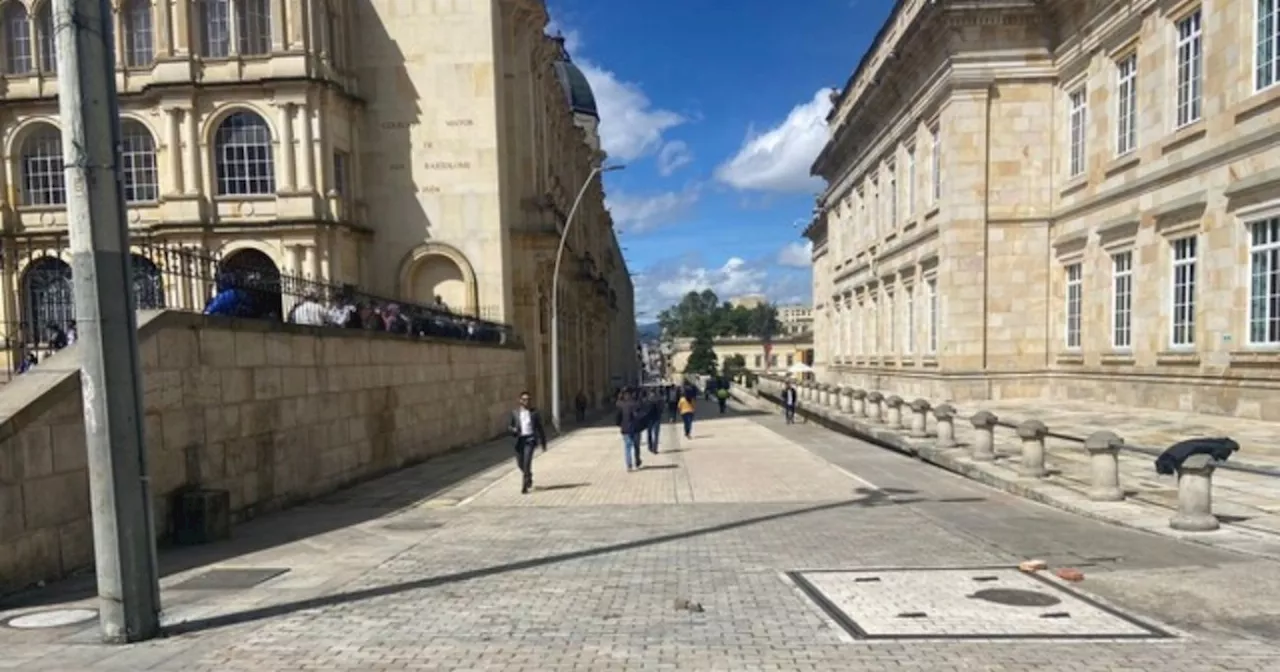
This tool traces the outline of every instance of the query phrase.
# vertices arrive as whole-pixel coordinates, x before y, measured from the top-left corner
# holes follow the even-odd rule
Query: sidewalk
[[[1255,455],[1262,455],[1251,466],[1266,467],[1264,458],[1280,461],[1280,449],[1267,443],[1263,427],[1271,424],[1222,418],[1201,422],[1199,415],[1185,425],[1177,425],[1166,415],[1113,407],[1105,411],[1079,404],[1062,403],[1062,408],[1051,408],[1040,399],[1037,407],[1013,400],[969,405],[958,409],[955,425],[958,448],[939,450],[935,445],[936,422],[930,413],[927,439],[911,439],[905,430],[899,431],[826,407],[802,403],[801,412],[838,430],[905,453],[1008,492],[1089,517],[1168,536],[1268,557],[1280,558],[1280,477],[1219,468],[1214,474],[1213,509],[1223,526],[1218,532],[1185,533],[1172,530],[1167,524],[1177,505],[1176,477],[1156,475],[1153,455],[1135,450],[1120,453],[1120,484],[1127,494],[1125,502],[1093,502],[1086,497],[1091,480],[1089,460],[1082,446],[1083,437],[1098,430],[1111,431],[1135,443],[1158,443],[1168,437],[1232,436]],[[1046,466],[1051,475],[1042,479],[1027,479],[1016,474],[1020,448],[1012,425],[1027,418],[1040,419],[1055,435],[1046,440]],[[971,461],[968,456],[976,432],[968,419],[977,410],[989,410],[1001,418],[995,436],[997,460],[988,463]],[[739,400],[776,409],[776,400],[765,396],[754,398],[735,388]],[[1242,422],[1244,433],[1229,429],[1232,422]]]

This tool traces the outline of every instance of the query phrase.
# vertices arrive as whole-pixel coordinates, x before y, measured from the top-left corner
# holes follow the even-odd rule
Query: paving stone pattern
[[[967,484],[939,480],[935,469],[910,462],[877,462],[880,452],[843,438],[826,446],[809,442],[817,433],[780,427],[774,418],[736,415],[702,422],[697,437],[666,458],[675,468],[628,474],[621,467],[621,446],[606,428],[568,437],[534,462],[538,483],[549,488],[521,498],[513,492],[510,461],[474,465],[472,482],[441,490],[431,473],[458,467],[447,462],[411,469],[423,482],[420,501],[409,503],[413,477],[392,475],[398,495],[387,501],[364,495],[301,508],[247,524],[236,536],[260,543],[166,576],[166,587],[213,567],[291,567],[290,573],[240,591],[165,591],[166,611],[175,628],[169,638],[118,649],[97,645],[93,628],[21,631],[0,627],[0,668],[27,670],[168,670],[224,672],[292,670],[499,670],[552,672],[574,670],[967,670],[1268,670],[1280,667],[1280,648],[1238,632],[1193,631],[1188,637],[1152,642],[855,641],[787,579],[786,571],[880,567],[1010,565],[1023,558],[1025,544],[1069,538],[1082,554],[1118,544],[1137,557],[1152,543],[1152,563],[1222,567],[1242,559],[1080,520]],[[40,608],[93,604],[68,597],[46,600]],[[852,459],[837,467],[821,465],[827,450]],[[702,603],[701,614],[675,608],[681,598]],[[687,472],[687,495],[680,495],[673,471]],[[633,484],[647,478],[664,482],[663,491]],[[0,615],[0,621],[31,610],[16,608]],[[487,455],[496,461],[505,450],[497,443]],[[946,504],[945,498],[992,499]],[[1045,516],[1061,530],[1044,529]],[[289,529],[315,530],[303,538]]]

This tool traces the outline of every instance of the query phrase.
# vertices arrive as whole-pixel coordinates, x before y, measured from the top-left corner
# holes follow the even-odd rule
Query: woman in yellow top
[[[686,439],[691,439],[691,435],[695,409],[694,396],[686,392],[680,399],[678,403],[678,411],[683,422],[684,432]]]

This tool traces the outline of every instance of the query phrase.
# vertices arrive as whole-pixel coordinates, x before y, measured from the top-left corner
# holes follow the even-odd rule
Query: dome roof
[[[599,120],[599,115],[594,94],[586,77],[583,73],[570,59],[567,53],[562,48],[561,57],[554,65],[557,78],[562,86],[568,103],[572,111],[576,114],[583,114]]]

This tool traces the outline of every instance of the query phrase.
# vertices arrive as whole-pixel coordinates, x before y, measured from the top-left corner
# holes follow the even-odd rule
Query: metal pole
[[[576,213],[587,189],[596,176],[602,173],[622,169],[622,165],[604,167],[600,166],[594,167],[582,184],[567,216],[560,238],[554,264],[551,291],[551,385],[552,423],[557,433],[561,428],[559,346],[558,315],[558,291],[559,271],[568,235]]]
[[[109,643],[129,643],[160,635],[160,602],[149,479],[147,475],[139,362],[129,240],[122,194],[116,167],[119,138],[119,112],[114,70],[113,17],[110,0],[54,0],[57,54],[71,260],[82,366],[81,379],[85,420],[96,569],[102,638]]]

